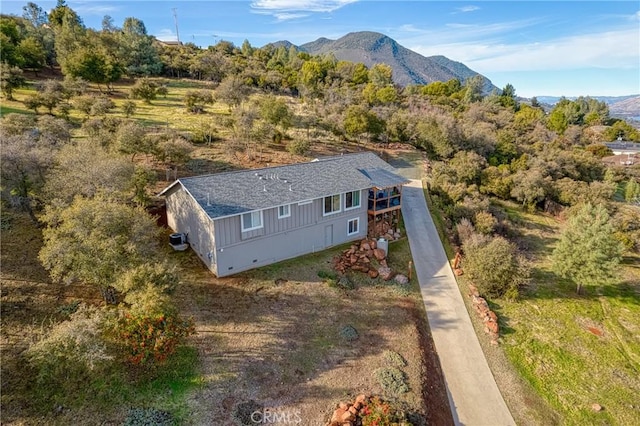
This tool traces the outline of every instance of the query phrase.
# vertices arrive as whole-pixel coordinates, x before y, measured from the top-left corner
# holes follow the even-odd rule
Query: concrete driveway
[[[454,420],[458,425],[480,426],[516,425],[497,386],[483,353],[474,330],[456,281],[433,222],[427,208],[421,180],[413,180],[403,188],[402,213],[434,343],[439,357],[448,391],[451,408]]]

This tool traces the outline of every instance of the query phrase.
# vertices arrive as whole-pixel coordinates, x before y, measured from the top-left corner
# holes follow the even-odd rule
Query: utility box
[[[386,256],[388,256],[388,242],[387,240],[383,238],[379,238],[377,241],[377,248],[384,250]]]

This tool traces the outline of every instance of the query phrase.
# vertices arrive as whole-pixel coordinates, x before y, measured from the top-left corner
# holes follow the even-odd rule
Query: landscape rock
[[[370,269],[368,273],[369,277],[373,279],[377,278],[379,275],[378,271],[374,269]]]
[[[382,279],[386,281],[390,280],[392,276],[392,272],[390,268],[382,266],[383,267],[379,267],[378,270],[379,275]]]
[[[479,317],[485,324],[484,332],[489,335],[491,344],[496,345],[498,344],[499,334],[499,329],[498,318],[495,312],[492,311],[484,298],[480,297],[477,289],[472,283],[469,287],[469,294],[471,297],[473,306]]]
[[[488,323],[487,321],[487,327],[489,330],[489,332],[493,333],[498,334],[498,323],[493,321],[489,321]]]
[[[469,287],[469,291],[471,296],[480,297],[478,290],[476,286],[472,284],[470,284]]]
[[[602,411],[602,409],[603,409],[601,405],[597,403],[593,403],[591,407],[593,411],[598,412]]]
[[[376,248],[376,249],[373,250],[375,258],[378,260],[382,260],[386,258],[386,254],[384,250]]]
[[[394,278],[394,279],[398,284],[405,285],[409,283],[409,279],[405,275],[399,274],[397,274]]]
[[[349,411],[345,411],[341,416],[341,420],[344,422],[350,422],[354,420],[355,420],[355,415]]]
[[[341,421],[343,415],[346,411],[346,409],[340,408],[339,408],[335,410],[331,418],[331,423],[336,423]]]

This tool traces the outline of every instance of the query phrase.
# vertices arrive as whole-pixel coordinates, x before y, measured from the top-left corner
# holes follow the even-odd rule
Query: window
[[[291,216],[290,207],[290,205],[283,205],[278,207],[278,217],[279,219],[289,217]]]
[[[358,233],[359,231],[359,218],[355,218],[348,221],[347,235],[353,235]]]
[[[340,212],[341,210],[341,198],[340,194],[329,196],[324,198],[324,210],[323,214],[328,215]]]
[[[262,220],[262,211],[256,211],[252,212],[246,213],[242,215],[242,232],[244,232],[256,229],[262,228],[263,225]]]
[[[356,208],[360,207],[360,191],[351,191],[353,192],[349,192],[345,193],[345,210],[353,209]]]

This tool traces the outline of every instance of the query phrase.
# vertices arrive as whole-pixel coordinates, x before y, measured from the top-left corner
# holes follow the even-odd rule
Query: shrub
[[[199,114],[204,112],[205,105],[212,104],[214,100],[211,92],[206,90],[198,90],[196,91],[188,91],[185,93],[184,100],[188,110],[193,113]]]
[[[318,277],[324,279],[322,280],[332,279],[336,279],[336,275],[335,273],[323,270],[321,270],[317,272]]]
[[[83,96],[80,96],[72,100],[72,104],[77,110],[84,113],[88,118],[91,114],[92,106],[95,101],[95,97],[87,95]]]
[[[254,413],[258,412],[262,413],[264,409],[263,405],[253,400],[249,400],[249,401],[237,404],[234,408],[232,412],[232,418],[237,426],[252,426],[256,424],[252,417]],[[259,417],[254,416],[255,419]]]
[[[171,426],[177,423],[170,412],[153,408],[131,408],[129,411],[122,426]]]
[[[158,86],[155,82],[151,80],[146,78],[138,79],[132,88],[131,87],[130,93],[131,97],[135,99],[142,99],[145,103],[150,104],[152,100],[156,98]]]
[[[6,231],[11,229],[12,228],[12,224],[13,218],[11,215],[7,214],[6,209],[5,210],[0,217],[0,230]]]
[[[103,116],[116,107],[115,103],[109,98],[105,96],[100,96],[95,99],[90,110],[91,115],[96,116]]]
[[[325,283],[330,287],[332,288],[336,288],[337,286],[337,277],[335,273],[322,270],[317,272],[317,274],[323,281]]]
[[[69,316],[73,314],[78,310],[80,306],[80,300],[76,300],[69,303],[60,306],[57,310],[57,312],[66,316]]]
[[[632,178],[626,183],[625,188],[624,197],[627,202],[638,204],[640,201],[640,184],[634,179]]]
[[[337,287],[344,290],[351,290],[355,288],[355,287],[352,281],[346,276],[341,276],[337,281],[335,285]]]
[[[299,155],[305,155],[308,151],[310,147],[310,144],[307,140],[293,140],[287,144],[287,148],[288,152],[292,154]]]
[[[165,85],[161,85],[157,88],[156,92],[158,96],[159,95],[166,99],[169,92],[168,89],[169,88]]]
[[[126,361],[134,365],[149,365],[155,363],[163,363],[169,355],[173,354],[178,346],[183,343],[184,339],[194,332],[194,325],[192,320],[183,320],[174,312],[152,315],[126,313],[122,314],[113,326],[115,341],[120,344],[125,354]]]
[[[480,211],[475,214],[474,221],[475,225],[475,229],[479,232],[487,235],[493,233],[497,224],[497,219],[490,213],[486,211]]]
[[[48,331],[45,337],[30,346],[26,352],[27,358],[31,365],[35,367],[38,373],[38,382],[42,385],[51,385],[64,382],[67,386],[75,380],[79,382],[100,364],[113,358],[108,352],[103,336],[104,312],[97,308],[83,305],[70,315],[70,319],[58,324]]]
[[[382,399],[376,396],[366,400],[363,406],[361,418],[362,426],[372,426],[391,425],[406,426],[410,425],[406,418],[405,413],[400,409],[390,402],[382,400]]]
[[[384,367],[375,370],[374,375],[377,380],[386,394],[396,396],[409,391],[409,389],[404,372],[396,367]]]
[[[323,280],[329,287],[334,288],[339,288],[345,290],[350,290],[355,288],[354,284],[351,281],[348,277],[342,275],[339,279],[335,273],[321,270],[317,273],[319,277],[323,279]]]
[[[469,219],[464,218],[456,225],[456,229],[460,243],[465,244],[475,233],[475,228]]]
[[[357,330],[352,326],[348,325],[343,327],[340,331],[340,333],[341,337],[348,341],[353,341],[358,339],[359,338],[359,334]]]
[[[383,357],[386,364],[391,367],[398,367],[398,368],[406,366],[407,364],[406,360],[398,353],[394,351],[387,350],[383,353]]]
[[[128,101],[124,101],[121,107],[123,112],[127,118],[135,114],[137,108],[137,104],[130,100],[126,100]]]
[[[528,280],[529,270],[523,259],[519,254],[515,245],[500,236],[492,238],[476,234],[465,242],[463,246],[465,256],[463,260],[463,270],[476,285],[481,295],[488,296],[516,298],[518,294],[518,288]]]

